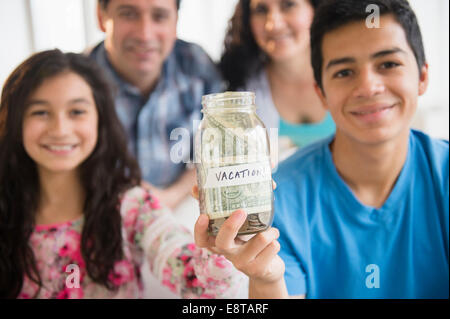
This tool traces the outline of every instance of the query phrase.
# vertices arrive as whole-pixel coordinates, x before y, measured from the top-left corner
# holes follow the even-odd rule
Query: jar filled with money
[[[273,223],[273,195],[269,143],[268,135],[265,126],[255,113],[255,94],[251,92],[226,92],[202,96],[203,118],[195,135],[195,160],[199,191],[200,212],[208,215],[210,220],[208,232],[212,235],[216,235],[224,221],[235,211],[239,209],[246,211],[248,217],[239,231],[239,235],[256,233],[265,230]]]

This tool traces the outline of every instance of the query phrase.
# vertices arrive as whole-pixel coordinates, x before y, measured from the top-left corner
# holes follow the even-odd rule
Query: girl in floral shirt
[[[196,246],[188,230],[176,224],[170,212],[165,211],[148,191],[138,186],[141,182],[138,166],[127,151],[126,139],[115,113],[113,101],[106,81],[89,59],[80,55],[52,50],[33,55],[13,72],[4,85],[0,107],[0,297],[21,298],[142,298],[143,286],[139,269],[147,257],[152,273],[166,286],[184,298],[233,298],[241,287],[242,275],[222,256]]]

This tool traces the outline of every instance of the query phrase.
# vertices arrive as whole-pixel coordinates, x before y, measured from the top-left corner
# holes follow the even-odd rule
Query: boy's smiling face
[[[323,39],[322,46],[323,61],[322,68],[322,81],[323,91],[315,87],[324,105],[330,112],[337,126],[336,137],[341,136],[363,144],[376,144],[386,142],[396,138],[409,130],[409,126],[416,110],[419,96],[425,93],[428,82],[428,66],[424,65],[419,72],[418,65],[413,52],[408,44],[404,30],[392,15],[383,15],[380,20],[380,28],[374,29],[367,28],[364,20],[349,23],[326,34]]]

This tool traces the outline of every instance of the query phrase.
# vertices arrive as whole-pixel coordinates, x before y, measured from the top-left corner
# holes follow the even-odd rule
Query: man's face
[[[376,29],[367,28],[364,21],[351,22],[325,35],[322,44],[323,57],[322,74],[323,91],[316,89],[324,105],[330,112],[337,126],[336,138],[340,135],[355,141],[366,144],[377,144],[392,140],[409,130],[409,126],[416,109],[419,96],[425,93],[428,81],[428,65],[423,66],[420,75],[415,57],[407,41],[404,31],[391,15],[381,16],[381,27]]]
[[[250,0],[250,7],[251,11],[250,18],[250,26],[256,42],[258,45],[271,59],[281,61],[303,54],[309,49],[309,32],[312,20],[314,14],[314,10],[309,0]]]
[[[119,72],[126,76],[128,74],[138,74],[142,76],[157,74],[160,72],[163,63],[173,48],[176,38],[176,28],[178,16],[176,4],[176,0],[111,0],[106,9],[99,8],[98,16],[101,29],[106,33],[105,46],[112,64]]]

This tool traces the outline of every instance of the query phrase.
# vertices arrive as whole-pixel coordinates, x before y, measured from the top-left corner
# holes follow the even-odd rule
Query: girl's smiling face
[[[67,172],[76,169],[93,151],[97,143],[98,131],[98,114],[92,91],[88,83],[78,74],[71,72],[65,72],[45,80],[29,97],[23,120],[23,144],[27,154],[36,162],[39,172],[43,169],[53,172]]]

